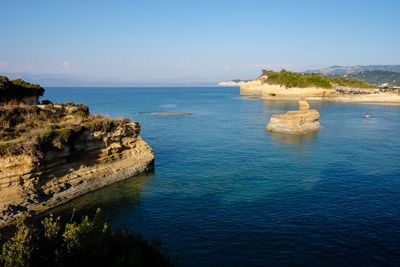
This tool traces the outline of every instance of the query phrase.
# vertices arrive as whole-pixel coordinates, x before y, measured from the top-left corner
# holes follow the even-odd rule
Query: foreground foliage
[[[161,248],[161,242],[157,240],[153,240],[150,244],[138,233],[130,234],[125,230],[121,228],[117,229],[116,232],[112,232],[99,208],[93,219],[89,219],[87,216],[82,219],[81,223],[68,223],[64,225],[60,222],[60,218],[55,218],[51,216],[42,220],[40,227],[29,227],[23,223],[20,223],[16,232],[10,239],[2,243],[2,249],[0,257],[0,264],[6,266],[174,266],[174,264]]]
[[[262,74],[259,78],[263,83],[283,85],[288,88],[297,87],[301,88],[310,87],[316,87],[329,89],[334,87],[334,85],[351,87],[358,88],[372,88],[377,87],[362,80],[354,78],[349,80],[346,76],[335,77],[331,78],[325,75],[318,74],[312,73],[300,73],[287,71],[283,69],[279,72],[263,70]]]

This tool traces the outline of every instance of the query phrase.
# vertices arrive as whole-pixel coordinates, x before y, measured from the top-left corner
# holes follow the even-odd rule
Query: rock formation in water
[[[63,104],[30,106],[20,104],[0,106],[0,226],[6,225],[21,217],[38,213],[66,202],[71,199],[104,186],[129,178],[138,173],[153,168],[154,157],[152,150],[140,136],[140,124],[136,122],[131,122],[127,119],[112,119],[96,115],[91,115],[85,105],[67,103]]]
[[[299,100],[299,111],[289,111],[284,114],[272,115],[270,121],[265,129],[268,131],[287,133],[294,134],[303,134],[313,132],[318,130],[323,127],[321,127],[318,121],[319,117],[319,112],[316,110],[310,110],[308,102],[304,99]]]

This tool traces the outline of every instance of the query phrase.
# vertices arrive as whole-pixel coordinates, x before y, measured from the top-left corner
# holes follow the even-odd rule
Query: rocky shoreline
[[[131,177],[141,172],[152,169],[154,164],[154,156],[152,150],[140,136],[140,123],[125,120],[115,121],[106,118],[92,117],[99,120],[99,124],[106,124],[111,126],[93,128],[74,125],[80,128],[69,135],[65,142],[56,146],[52,146],[42,151],[25,151],[16,153],[2,154],[0,158],[0,227],[14,222],[19,218],[34,215],[64,203],[83,194]],[[44,105],[40,107],[40,111],[61,112],[60,120],[68,120],[77,119],[75,114],[81,114],[78,106],[70,104],[60,104],[56,105]],[[63,129],[55,130],[63,134]],[[7,142],[2,142],[3,147]]]

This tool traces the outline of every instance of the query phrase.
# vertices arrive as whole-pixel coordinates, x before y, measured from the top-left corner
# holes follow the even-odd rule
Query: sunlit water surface
[[[92,112],[115,117],[127,117],[142,124],[141,136],[153,149],[156,157],[154,172],[143,174],[76,199],[53,212],[70,216],[75,207],[77,217],[98,207],[102,207],[113,226],[124,225],[131,231],[140,231],[147,238],[159,237],[182,266],[285,265],[400,265],[400,106],[390,106],[322,103],[315,102],[310,105],[320,111],[320,122],[325,127],[316,134],[297,136],[267,133],[264,129],[271,115],[297,109],[297,102],[263,101],[259,99],[240,97],[238,88],[182,88],[46,88],[45,98],[58,102],[72,101],[87,104]],[[140,114],[154,112],[191,112],[189,116],[153,116]],[[366,120],[363,116],[368,113],[372,117]]]

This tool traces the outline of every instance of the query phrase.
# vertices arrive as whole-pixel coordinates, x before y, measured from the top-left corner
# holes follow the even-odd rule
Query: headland
[[[27,90],[28,94],[12,99],[8,98],[0,104],[0,227],[14,222],[18,218],[36,214],[64,203],[83,194],[122,180],[129,178],[139,173],[153,168],[154,156],[152,150],[140,135],[141,125],[136,122],[132,122],[125,118],[119,119],[113,119],[103,116],[90,114],[87,105],[70,103],[54,104],[48,101],[40,105],[28,105],[25,96],[30,96],[29,101],[36,97],[34,102],[38,102],[38,93]],[[9,89],[3,87],[4,91],[9,92]]]
[[[338,102],[384,104],[396,104],[400,105],[400,88],[383,88],[355,78],[350,80],[345,76],[331,78],[327,76],[313,73],[298,73],[282,70],[281,72],[263,71],[263,74],[257,78],[240,86],[240,94],[244,96],[254,96],[270,100],[298,100],[305,97],[308,100],[315,100],[333,102]]]

